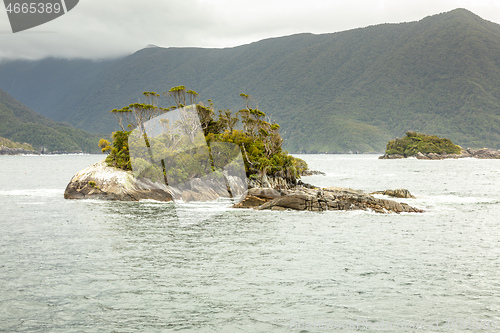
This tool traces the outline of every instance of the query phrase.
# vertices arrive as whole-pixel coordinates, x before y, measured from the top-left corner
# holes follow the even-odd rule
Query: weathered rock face
[[[404,155],[398,154],[393,154],[387,155],[389,154],[384,154],[384,155],[379,157],[379,159],[404,159],[405,157]]]
[[[372,194],[380,194],[398,198],[416,198],[406,189],[401,189],[389,190],[390,189],[383,191],[379,191],[371,193]]]
[[[194,201],[212,201],[222,198],[226,198],[230,197],[229,191],[237,189],[243,192],[247,188],[238,177],[230,176],[227,179],[214,177],[194,178],[187,182],[179,185],[175,187],[171,186],[167,186],[163,183],[154,182],[147,178],[135,178],[131,171],[127,171],[107,166],[103,160],[79,172],[72,178],[65,191],[64,197],[67,199],[82,199],[89,198],[109,200],[134,201],[149,199],[161,201],[168,201],[181,200],[185,202]],[[235,195],[242,195],[237,193],[232,193]]]
[[[223,197],[227,197],[227,184],[217,183],[212,183],[208,180],[194,179],[189,182],[188,187],[181,189],[174,187],[168,187],[164,184],[156,183],[144,178],[135,178],[131,171],[126,171],[107,166],[104,161],[95,164],[77,173],[71,180],[63,196],[67,199],[80,199],[89,198],[111,200],[134,201],[145,199],[151,199],[161,201],[170,201],[180,198],[184,201],[211,201]],[[254,187],[249,189],[244,200],[234,206],[238,208],[252,208],[262,210],[284,210],[288,209],[297,210],[321,211],[334,210],[372,210],[379,213],[423,212],[420,210],[400,202],[376,198],[361,191],[346,188],[334,187],[321,189],[312,185],[300,182],[296,185],[275,178],[258,180],[268,184],[281,185],[276,187]],[[385,195],[397,194],[401,197],[412,197],[407,190],[383,191]]]
[[[305,176],[322,175],[327,175],[324,172],[316,170],[304,170],[301,175],[301,176]]]
[[[252,208],[260,210],[284,210],[288,209],[295,210],[321,211],[338,210],[372,210],[378,213],[422,212],[422,210],[412,207],[407,204],[385,199],[379,199],[363,192],[350,189],[340,188],[327,188],[321,189],[316,187],[299,186],[291,190],[282,191],[279,197],[273,198],[265,194],[267,189],[259,189],[255,188],[251,189],[252,194],[240,203],[235,205],[236,208]]]
[[[247,195],[241,202],[235,205],[235,207],[240,208],[254,208],[258,207],[262,205],[268,201],[267,199],[258,197],[251,195]]]
[[[500,159],[500,150],[490,149],[486,148],[474,150],[470,148],[466,150],[462,150],[460,154],[448,154],[444,153],[440,154],[431,153],[427,154],[424,154],[420,152],[415,155],[416,159],[429,160],[435,160],[452,159],[467,158],[490,159]],[[389,155],[386,154],[378,158],[381,159],[401,159],[405,158],[404,156],[399,154]]]
[[[471,155],[470,157],[473,157],[481,159],[500,159],[500,150],[488,149],[489,148],[484,148],[482,149],[476,150],[468,149],[462,152],[463,157],[469,157],[469,156],[466,155]]]
[[[109,167],[103,162],[99,162],[77,173],[71,180],[67,186],[64,194],[64,198],[69,199],[81,199],[88,198],[109,200],[136,201],[143,199],[151,199],[161,201],[172,201],[172,196],[168,189],[164,184],[154,183],[148,179],[141,178],[137,180],[132,174],[132,172]]]
[[[278,198],[282,196],[282,192],[276,190],[272,188],[252,188],[248,190],[248,196],[253,196],[265,199],[273,199]]]
[[[278,190],[283,190],[295,187],[297,183],[280,177],[269,177],[264,175],[255,179],[248,179],[248,188],[272,188]]]

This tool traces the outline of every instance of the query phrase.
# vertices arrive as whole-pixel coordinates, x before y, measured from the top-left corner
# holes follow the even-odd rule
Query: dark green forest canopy
[[[247,92],[259,101],[259,107],[280,124],[284,148],[292,152],[383,152],[387,142],[395,137],[401,137],[409,130],[446,137],[466,148],[500,147],[500,25],[487,21],[464,9],[457,9],[449,12],[427,17],[417,22],[379,25],[330,34],[302,34],[265,40],[238,47],[223,49],[183,48],[146,48],[126,57],[103,62],[56,59],[47,59],[37,62],[18,61],[0,64],[0,87],[35,110],[58,121],[66,121],[79,128],[106,134],[118,128],[115,119],[107,111],[118,106],[134,103],[143,91],[176,86],[180,82],[232,110],[238,110],[241,104],[240,92]]]
[[[237,145],[241,151],[248,177],[267,175],[274,177],[281,177],[291,181],[296,181],[302,172],[308,168],[306,163],[302,160],[292,156],[282,149],[283,140],[280,135],[280,126],[266,117],[265,113],[256,108],[252,108],[250,96],[240,93],[246,107],[235,113],[227,109],[215,112],[211,99],[206,107],[202,102],[195,105],[196,110],[206,142],[210,145],[215,142],[229,142]],[[112,144],[103,139],[99,145],[103,152],[110,152],[106,160],[108,165],[126,170],[132,170],[129,148],[129,137],[133,128],[142,128],[145,122],[161,114],[178,108],[182,108],[187,101],[194,102],[198,94],[192,90],[188,90],[183,86],[178,86],[171,89],[165,95],[171,98],[176,104],[168,108],[158,107],[157,98],[161,96],[155,92],[144,92],[147,101],[143,103],[135,103],[120,109],[115,109],[111,111],[117,118],[122,130],[113,132],[112,136],[113,140]],[[195,166],[204,164],[193,161],[184,163],[186,170],[181,170],[182,176],[187,179],[204,175]],[[176,154],[180,154],[184,148],[181,141],[175,142],[175,138],[167,135],[164,144],[173,147],[170,152]],[[191,159],[203,158],[203,154],[194,153],[190,156],[183,157]],[[151,141],[144,135],[147,145],[152,145]]]
[[[461,146],[456,145],[450,140],[445,138],[441,138],[434,135],[429,135],[422,133],[408,131],[405,137],[392,140],[388,142],[386,149],[386,154],[391,155],[398,154],[407,157],[413,156],[419,153],[426,154],[432,153],[439,154],[460,154],[462,150]]]
[[[36,113],[0,89],[0,136],[4,137],[13,141],[27,143],[31,145],[37,152],[42,147],[51,152],[99,152],[96,146],[100,136],[96,134],[90,134],[80,129],[76,129],[67,123],[55,122]]]

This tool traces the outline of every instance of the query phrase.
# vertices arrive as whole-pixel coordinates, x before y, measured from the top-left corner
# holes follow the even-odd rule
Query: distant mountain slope
[[[2,146],[8,148],[20,149],[24,149],[29,151],[33,151],[33,147],[29,144],[25,143],[21,143],[12,141],[6,138],[0,137],[0,151],[2,148]]]
[[[379,25],[337,33],[320,35],[304,34],[270,39],[229,49],[171,48],[146,48],[124,58],[95,64],[52,59],[57,80],[51,80],[49,75],[40,75],[43,61],[29,64],[34,67],[19,74],[8,63],[0,64],[0,86],[41,113],[90,131],[109,133],[117,124],[107,111],[138,100],[144,90],[167,91],[170,87],[182,84],[198,92],[202,100],[212,99],[218,108],[230,108],[236,111],[242,107],[239,93],[251,94],[256,106],[273,117],[281,126],[286,148],[293,152],[312,152],[383,151],[388,140],[412,130],[444,136],[465,147],[500,147],[500,25],[489,22],[464,9],[427,17],[418,22]],[[60,73],[75,73],[66,77]]]
[[[80,151],[89,152],[99,152],[97,144],[99,139],[99,135],[87,133],[80,129],[72,128],[69,124],[59,123],[46,118],[36,113],[0,89],[0,136],[15,141],[28,143],[38,150],[43,146],[50,151],[76,152]]]
[[[105,67],[116,60],[108,61],[95,61],[80,59],[72,59],[74,60],[62,59],[49,58],[36,61],[17,60],[0,63],[0,88],[35,111],[43,115],[52,119],[63,121],[68,117],[72,110],[65,110],[63,116],[58,116],[56,110],[63,104],[72,99],[84,89],[92,80],[96,78]]]

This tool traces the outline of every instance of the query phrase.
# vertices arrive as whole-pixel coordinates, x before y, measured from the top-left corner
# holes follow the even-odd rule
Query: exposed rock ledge
[[[406,189],[399,189],[391,190],[389,189],[384,191],[380,191],[369,193],[372,194],[380,194],[393,197],[400,198],[410,198],[415,199],[415,197]]]
[[[216,179],[193,179],[181,189],[154,182],[147,178],[135,178],[131,171],[126,171],[116,168],[107,166],[105,162],[101,161],[90,166],[74,175],[66,188],[64,195],[64,199],[96,199],[130,201],[136,201],[146,199],[161,201],[173,201],[173,198],[181,199],[185,202],[192,201],[212,201],[222,197],[228,197],[228,188],[225,182],[221,182]],[[229,177],[228,181],[233,188],[241,186],[236,177]]]
[[[324,172],[316,170],[304,170],[301,175],[302,176],[307,176],[320,175],[324,175],[322,176],[327,175]]]
[[[376,198],[369,194],[360,191],[344,188],[339,188],[335,187],[322,189],[306,184],[306,186],[300,184],[294,188],[289,190],[279,191],[269,188],[253,188],[249,189],[247,197],[241,202],[235,205],[236,208],[251,208],[261,210],[297,210],[320,211],[343,210],[370,210],[380,213],[393,213],[412,212],[419,213],[424,211],[404,203],[401,203],[391,200]]]
[[[447,153],[439,154],[432,153],[424,154],[420,152],[415,155],[416,159],[434,160],[453,159],[466,158],[489,159],[500,159],[500,150],[497,150],[486,148],[474,150],[470,148],[466,150],[462,150],[460,154],[445,154]],[[388,155],[386,154],[378,158],[381,159],[403,159],[406,157],[400,154],[396,154]]]
[[[167,187],[163,184],[154,183],[148,179],[136,179],[131,172],[107,166],[103,161],[94,164],[79,172],[73,177],[67,186],[64,195],[64,199],[81,199],[88,198],[109,200],[136,201],[143,199],[151,199],[161,201],[172,201],[172,196]]]
[[[262,177],[265,179],[249,180],[249,189],[246,198],[241,202],[235,205],[236,208],[252,208],[262,210],[284,210],[288,209],[295,210],[323,211],[332,210],[372,210],[379,213],[423,212],[422,210],[412,207],[407,204],[385,199],[376,198],[364,192],[345,188],[319,188],[299,181],[297,185],[278,179]],[[179,191],[163,184],[155,183],[148,179],[134,177],[131,171],[127,171],[107,166],[103,160],[79,172],[72,178],[65,191],[64,195],[65,199],[80,199],[89,198],[109,200],[136,201],[143,199],[151,199],[161,201],[172,201],[173,196],[172,191]],[[183,201],[208,201],[223,197],[226,189],[211,185],[210,189],[198,187],[197,182],[193,181],[190,188],[180,193],[176,193],[177,197],[181,194]],[[379,193],[383,194],[409,198],[413,197],[407,190],[401,189],[392,191],[388,190]]]

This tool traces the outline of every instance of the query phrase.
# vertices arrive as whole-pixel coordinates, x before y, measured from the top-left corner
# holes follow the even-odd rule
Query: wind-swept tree
[[[110,111],[115,117],[122,131],[125,131],[125,126],[126,126],[131,123],[130,122],[131,110],[127,107],[125,107],[121,109],[114,109]]]
[[[192,90],[188,90],[186,93],[189,97],[190,104],[195,104],[198,93]]]
[[[163,136],[149,143],[143,124],[159,114],[170,111],[159,106],[159,94],[155,92],[144,92],[146,99],[145,103],[135,103],[121,109],[112,109],[123,131],[113,133],[113,147],[107,160],[110,165],[125,168],[130,168],[130,164],[125,157],[128,153],[128,136],[131,132],[125,131],[125,125],[130,124],[141,129],[148,150],[153,147],[173,153],[185,145],[194,144],[199,147],[200,139],[208,143],[217,141],[233,143],[239,146],[244,158],[247,176],[258,175],[279,176],[294,181],[307,166],[304,162],[289,155],[282,148],[283,140],[280,134],[280,126],[271,120],[265,113],[250,106],[251,98],[248,94],[240,94],[246,107],[234,115],[230,110],[218,110],[218,117],[214,116],[214,105],[210,99],[208,107],[199,102],[193,107],[184,107],[187,97],[190,103],[194,102],[198,94],[191,90],[187,90],[185,86],[178,86],[172,88],[164,95],[172,99],[176,105],[170,107],[170,110],[181,108],[179,115],[171,118],[167,117],[159,121]],[[194,170],[189,171],[187,167],[182,167],[178,171],[187,173],[183,177],[193,174]],[[204,137],[198,136],[201,127]],[[163,164],[163,175],[166,169]]]
[[[248,94],[242,93],[241,92],[240,96],[243,99],[246,109],[250,109],[250,106],[251,98]]]
[[[173,87],[169,90],[167,95],[173,98],[175,103],[177,107],[183,107],[186,103],[186,87],[182,85],[180,86]]]

